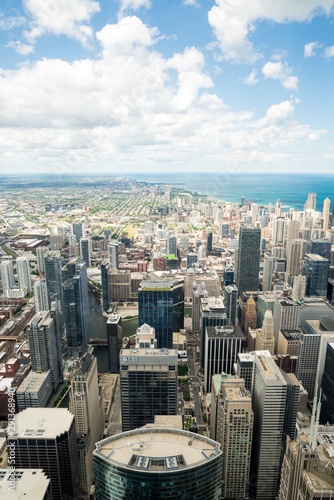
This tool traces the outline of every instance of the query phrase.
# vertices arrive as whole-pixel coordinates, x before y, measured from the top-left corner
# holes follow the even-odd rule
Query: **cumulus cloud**
[[[324,56],[327,58],[329,58],[334,57],[334,46],[330,46],[326,48],[324,52]]]
[[[249,86],[254,85],[258,83],[257,72],[258,71],[254,68],[245,78],[241,79],[241,80],[244,84]]]
[[[183,4],[186,6],[190,6],[198,8],[199,6],[200,8],[200,6],[197,0],[183,0]]]
[[[95,0],[73,0],[65,2],[61,0],[53,0],[46,2],[43,0],[24,0],[24,6],[28,14],[31,18],[31,28],[24,33],[24,35],[30,43],[34,43],[36,39],[45,34],[64,35],[77,40],[83,45],[87,45],[92,38],[93,32],[89,24],[91,17],[100,10],[99,2]]]
[[[216,5],[211,8],[208,14],[208,19],[218,41],[223,55],[225,59],[237,62],[245,62],[252,63],[261,57],[261,53],[253,45],[250,38],[252,33],[256,28],[256,22],[263,20],[269,20],[277,23],[294,22],[300,22],[309,20],[321,13],[328,15],[331,13],[334,6],[334,0],[304,0],[299,2],[288,0],[282,0],[278,3],[277,0],[267,0],[264,2],[244,0],[215,0]]]
[[[34,53],[34,47],[33,45],[23,44],[22,42],[18,41],[11,41],[6,44],[6,47],[12,48],[18,53],[21,55],[27,55],[33,53]]]
[[[149,0],[120,0],[120,4],[119,16],[121,17],[127,12],[132,11],[134,12],[140,9],[140,8],[144,8],[149,9],[151,6],[151,1]]]
[[[4,18],[2,13],[0,13],[0,30],[10,30],[14,28],[18,27],[22,25],[26,22],[26,19],[22,16],[12,16],[6,17]]]
[[[316,53],[316,49],[320,48],[323,46],[317,41],[313,42],[311,42],[307,44],[305,44],[304,49],[304,57],[307,58],[314,57]]]
[[[265,78],[275,79],[279,80],[282,86],[287,89],[296,90],[298,89],[298,84],[299,82],[296,76],[291,75],[292,70],[286,63],[278,62],[271,62],[266,63],[262,68],[262,72]]]

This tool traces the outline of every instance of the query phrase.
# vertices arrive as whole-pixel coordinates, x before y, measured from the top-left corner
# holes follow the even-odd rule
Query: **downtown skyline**
[[[47,4],[39,0],[3,1],[0,10],[1,77],[0,82],[0,172],[70,174],[96,172],[115,174],[126,172],[247,172],[332,173],[334,160],[332,106],[330,99],[333,73],[334,44],[331,35],[334,0],[309,0],[299,3],[270,1],[251,5],[245,0],[208,1],[90,0],[53,0]]]

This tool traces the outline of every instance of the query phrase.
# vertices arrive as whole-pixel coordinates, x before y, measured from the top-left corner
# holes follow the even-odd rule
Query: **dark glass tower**
[[[320,419],[320,423],[324,425],[328,423],[333,426],[334,422],[334,343],[328,343],[327,348],[325,364],[324,371],[322,379],[322,402]]]
[[[60,251],[49,251],[44,255],[45,275],[49,310],[54,309],[57,314],[57,323],[58,333],[61,338],[64,334],[64,323],[63,312],[64,308],[63,299],[62,276],[62,264]]]
[[[86,264],[78,257],[68,262],[64,267],[62,271],[64,300],[64,315],[67,340],[67,344],[71,351],[75,353],[79,351],[86,350],[90,334],[89,327],[89,313],[88,292]]]
[[[103,261],[101,264],[101,273],[102,295],[102,307],[103,311],[107,311],[109,309],[110,305],[109,288],[108,277],[110,265],[109,261]]]
[[[261,229],[244,226],[241,226],[239,234],[239,246],[236,255],[236,263],[235,274],[236,284],[239,294],[245,291],[254,291],[258,290],[259,275],[260,255]]]
[[[143,281],[138,291],[139,325],[146,323],[156,329],[157,348],[172,348],[173,342],[173,331],[177,331],[184,326],[184,287],[183,282],[172,283],[168,281]]]
[[[304,262],[304,274],[306,277],[306,294],[308,297],[313,296],[321,296],[326,297],[327,293],[327,289],[329,273],[330,264],[329,260],[317,254],[306,254]]]

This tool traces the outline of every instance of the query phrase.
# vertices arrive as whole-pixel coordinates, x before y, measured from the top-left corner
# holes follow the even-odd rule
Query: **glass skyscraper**
[[[257,291],[259,282],[260,249],[261,237],[261,229],[252,227],[242,226],[239,233],[239,246],[236,252],[236,261],[235,274],[236,284],[239,294],[245,291]]]

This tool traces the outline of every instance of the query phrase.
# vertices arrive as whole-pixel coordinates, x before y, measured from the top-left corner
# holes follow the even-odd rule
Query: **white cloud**
[[[14,28],[18,27],[22,25],[26,22],[26,19],[22,16],[3,17],[3,13],[0,13],[0,30],[10,30]]]
[[[60,59],[44,59],[10,70],[0,69],[0,152],[3,168],[38,168],[50,171],[71,172],[77,170],[132,170],[136,168],[157,169],[160,165],[164,168],[219,169],[221,165],[234,162],[250,165],[254,162],[282,162],[288,155],[291,162],[296,161],[302,143],[304,151],[310,141],[319,140],[325,132],[300,123],[296,120],[294,107],[290,100],[272,105],[260,118],[255,118],[252,110],[233,111],[214,91],[212,79],[205,73],[205,60],[202,52],[192,46],[167,59],[154,48],[158,29],[146,27],[136,16],[124,18],[115,24],[106,26],[96,35],[101,47],[101,54],[96,58],[68,62]]]
[[[132,11],[134,12],[140,9],[140,8],[144,8],[149,9],[151,6],[151,1],[149,0],[120,0],[120,7],[119,16],[121,17],[127,12]]]
[[[330,46],[326,48],[324,52],[324,56],[328,58],[334,57],[334,45],[332,46]]]
[[[320,48],[323,46],[317,41],[313,42],[311,42],[307,44],[305,44],[304,49],[304,57],[307,58],[314,57],[316,49]]]
[[[256,22],[263,20],[269,20],[277,23],[294,22],[300,22],[309,20],[321,13],[328,15],[331,13],[334,6],[334,0],[305,0],[301,1],[281,0],[266,0],[265,2],[244,0],[215,0],[216,5],[212,7],[208,14],[208,20],[213,29],[221,50],[225,59],[237,62],[245,62],[252,63],[261,57],[261,53],[253,45],[250,39],[250,35],[256,28]]]
[[[13,42],[8,42],[6,45],[6,47],[12,48],[18,53],[21,55],[27,55],[33,53],[34,53],[34,46],[32,45],[23,44],[22,42],[18,41],[11,41]]]
[[[292,70],[286,63],[278,62],[271,62],[266,63],[262,68],[262,72],[265,78],[266,79],[270,78],[279,80],[282,86],[287,89],[296,90],[298,89],[298,84],[299,82],[296,76],[291,75]]]
[[[249,85],[254,85],[258,83],[257,72],[257,71],[255,68],[244,78],[240,80],[246,85],[251,86]]]
[[[101,9],[97,0],[72,0],[68,1],[58,0],[51,0],[47,2],[43,0],[24,0],[24,5],[28,15],[32,17],[31,25],[31,29],[25,32],[24,35],[30,43],[34,43],[36,39],[45,34],[64,35],[77,40],[83,45],[87,45],[92,38],[93,32],[89,24],[91,17]]]
[[[199,8],[200,6],[197,0],[183,0],[183,4],[186,6],[190,6],[194,7]]]

